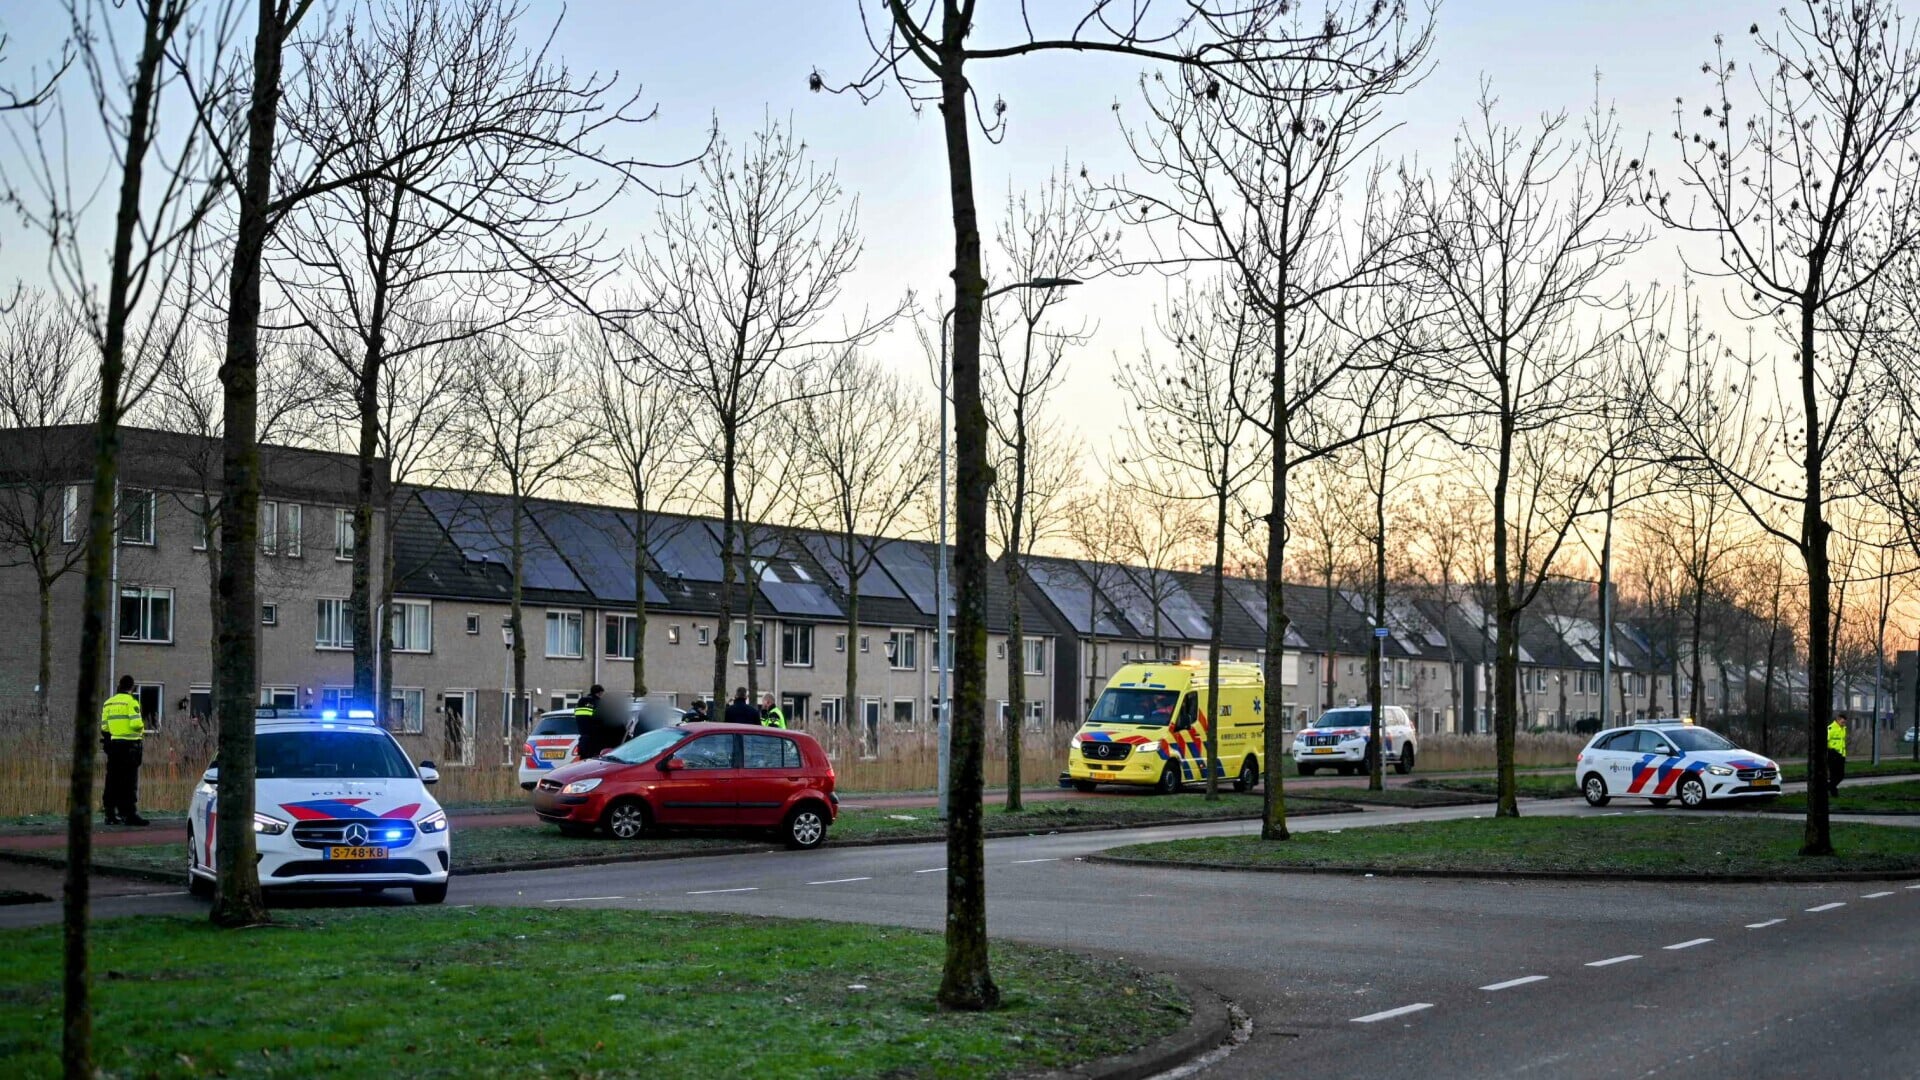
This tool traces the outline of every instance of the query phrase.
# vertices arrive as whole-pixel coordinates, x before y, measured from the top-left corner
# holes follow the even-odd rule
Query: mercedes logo
[[[353,823],[346,827],[343,834],[343,839],[347,845],[357,847],[366,845],[369,835],[365,825],[358,823]]]

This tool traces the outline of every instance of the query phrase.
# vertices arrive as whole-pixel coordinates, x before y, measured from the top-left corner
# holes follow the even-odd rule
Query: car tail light
[[[525,767],[530,768],[538,767],[535,756],[535,747],[531,740],[523,743],[523,751],[525,762]]]

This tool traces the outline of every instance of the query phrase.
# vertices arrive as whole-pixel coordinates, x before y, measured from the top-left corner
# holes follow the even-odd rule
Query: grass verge
[[[1920,774],[1920,765],[1910,760],[1887,759],[1883,757],[1882,763],[1875,765],[1863,760],[1848,760],[1846,774],[1850,778],[1874,776],[1907,775]],[[1782,766],[1783,781],[1803,781],[1807,779],[1808,767],[1805,763],[1793,763]]]
[[[1580,793],[1570,771],[1562,773],[1528,774],[1515,773],[1516,796],[1532,798],[1564,798],[1577,797]],[[1419,790],[1459,792],[1493,797],[1498,795],[1497,778],[1488,777],[1421,778],[1409,782],[1408,787]]]
[[[1920,814],[1920,781],[1903,782],[1862,786],[1849,786],[1843,783],[1839,794],[1829,800],[1830,812],[1848,814]],[[1783,795],[1765,806],[1767,812],[1806,814],[1808,798],[1803,792]]]
[[[1805,859],[1797,854],[1802,834],[1800,823],[1778,819],[1676,814],[1639,814],[1620,817],[1539,817],[1473,819],[1298,833],[1288,841],[1268,842],[1255,837],[1204,838],[1124,847],[1106,853],[1107,858],[1151,864],[1170,862],[1236,869],[1338,869],[1381,872],[1409,870],[1497,875],[1512,872],[1670,875],[1710,879],[1726,875],[1815,876],[1857,872],[1920,873],[1920,830],[1837,822],[1832,829],[1838,856]]]
[[[1372,791],[1362,785],[1303,789],[1296,795],[1290,794],[1288,800],[1290,808],[1296,800],[1326,800],[1348,804],[1399,807],[1420,807],[1470,805],[1494,801],[1492,795],[1453,790],[1408,786]]]
[[[1110,961],[1012,944],[996,944],[993,965],[1006,1005],[992,1013],[944,1013],[933,1006],[944,954],[938,934],[858,925],[711,915],[585,910],[558,912],[484,908],[281,912],[272,926],[246,931],[212,930],[203,919],[148,918],[107,921],[95,930],[97,1065],[108,1075],[268,1074],[445,1077],[547,1074],[614,1076],[972,1077],[1054,1068],[1139,1046],[1180,1029],[1189,1007],[1175,984]],[[53,927],[0,933],[9,961],[0,979],[0,1075],[56,1075],[60,1025],[60,936]]]

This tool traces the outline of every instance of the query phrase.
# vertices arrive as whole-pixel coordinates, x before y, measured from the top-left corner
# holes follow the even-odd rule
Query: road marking
[[[817,881],[812,881],[805,883],[810,886],[819,885],[828,885],[857,882],[873,880],[870,876],[864,876],[862,877],[853,877],[842,879],[836,879]]]
[[[1625,962],[1641,959],[1641,954],[1627,954],[1597,961],[1589,962],[1584,966],[1593,967],[1603,967]]]
[[[756,887],[743,887],[739,888],[715,889],[690,891],[686,895],[703,895],[729,893],[739,893],[753,891],[758,891]]]
[[[1891,889],[1886,891],[1881,891],[1863,895],[1861,899],[1875,899],[1893,895],[1895,894]]]
[[[947,867],[943,866],[939,867],[913,871],[916,874],[922,874],[946,871]]]
[[[188,895],[188,890],[180,890],[176,891],[171,891],[135,894],[144,897],[164,897],[184,895]]]
[[[544,903],[559,903],[600,901],[625,899],[621,896],[592,896],[592,897],[558,898],[545,900]]]
[[[1405,1015],[1433,1007],[1431,1003],[1416,1003],[1355,1018],[1349,1022],[1360,1023],[1372,1023]]]
[[[1530,975],[1480,987],[1478,988],[1483,991],[1498,991],[1549,979],[1543,975]]]
[[[1746,929],[1759,929],[1768,927],[1785,922],[1785,919],[1777,918],[1771,920],[1750,924],[1746,924]]]
[[[1013,861],[1013,865],[1041,863],[1059,861],[1061,860],[1057,858],[1041,858]]]
[[[1809,913],[1817,913],[1837,909],[1846,906],[1845,902],[1833,902],[1805,909]]]
[[[1906,889],[1911,890],[1920,890],[1920,884],[1914,884],[1905,887]]]
[[[1698,938],[1662,947],[1667,951],[1674,951],[1686,949],[1709,943],[1715,939],[1709,938]]]

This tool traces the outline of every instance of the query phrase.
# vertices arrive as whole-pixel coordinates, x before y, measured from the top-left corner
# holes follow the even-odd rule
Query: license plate
[[[1316,754],[1331,754],[1336,752],[1336,748],[1322,747],[1311,748],[1311,753]]]
[[[555,749],[542,749],[538,751],[539,758],[543,760],[564,760],[568,755],[568,751],[563,748],[557,748]]]
[[[1773,778],[1757,778],[1751,782],[1751,786],[1755,788],[1763,788],[1772,787],[1774,783]]]
[[[387,858],[388,849],[384,847],[364,846],[332,846],[327,849],[329,860],[374,860]]]

